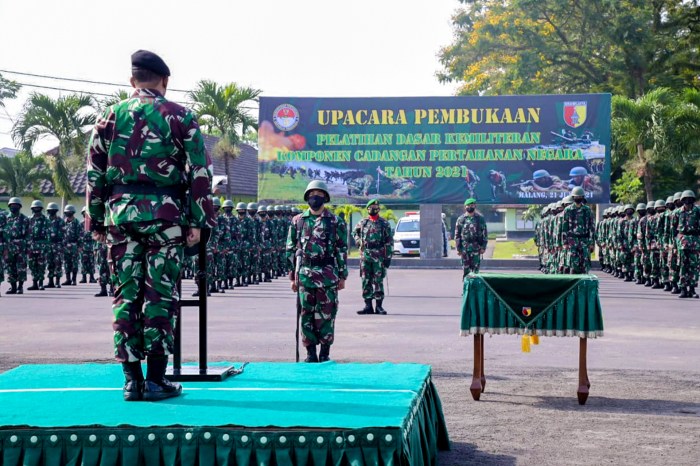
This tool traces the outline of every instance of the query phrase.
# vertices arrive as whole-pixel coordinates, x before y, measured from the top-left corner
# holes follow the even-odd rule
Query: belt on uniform
[[[375,242],[367,242],[369,243],[365,243],[365,247],[369,249],[381,249],[385,246],[383,243]]]
[[[111,186],[111,195],[120,194],[139,194],[164,196],[165,195],[176,198],[183,198],[186,190],[184,185],[159,186],[143,184],[131,184],[125,185],[122,184],[118,185]]]
[[[308,266],[321,267],[329,265],[333,265],[335,262],[334,258],[321,258],[317,259],[306,259],[302,260],[302,264]]]

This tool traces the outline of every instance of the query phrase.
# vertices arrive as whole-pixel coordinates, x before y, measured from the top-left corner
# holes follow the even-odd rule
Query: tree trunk
[[[225,152],[223,156],[224,160],[225,169],[226,181],[226,198],[227,200],[231,199],[231,182],[230,178],[229,161],[229,155]]]
[[[645,192],[646,194],[647,202],[653,201],[652,183],[652,179],[650,167],[648,162],[644,158],[644,149],[642,145],[638,143],[637,148],[637,154],[640,161],[642,165],[644,185]]]

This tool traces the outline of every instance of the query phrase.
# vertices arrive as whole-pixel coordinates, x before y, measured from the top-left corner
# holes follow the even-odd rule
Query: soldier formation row
[[[107,250],[106,245],[95,242],[90,233],[85,231],[84,221],[76,219],[76,208],[72,205],[66,205],[62,217],[57,216],[59,208],[56,203],[48,203],[46,210],[49,215],[43,215],[44,204],[36,199],[31,205],[32,214],[29,218],[20,212],[22,205],[21,199],[14,197],[8,203],[10,213],[0,212],[0,284],[5,279],[5,272],[11,289],[6,294],[23,294],[28,266],[32,277],[32,284],[26,290],[41,290],[76,285],[78,272],[82,273],[81,283],[86,283],[88,275],[90,283],[96,283],[95,276],[96,264],[99,271],[99,281],[101,289],[97,296],[108,296],[109,271],[107,263]],[[81,215],[86,216],[84,207]],[[66,279],[61,282],[64,272]],[[47,277],[49,283],[43,284]]]
[[[681,298],[698,297],[696,292],[699,276],[698,253],[700,249],[700,207],[695,205],[696,197],[693,191],[687,190],[668,197],[666,201],[660,200],[637,204],[636,209],[630,204],[605,209],[602,220],[594,227],[591,210],[586,208],[579,212],[575,204],[576,196],[569,196],[560,202],[545,207],[542,213],[542,221],[537,225],[535,240],[539,250],[540,269],[546,273],[588,273],[590,269],[590,255],[596,243],[600,248],[599,254],[602,270],[626,281],[677,294]]]

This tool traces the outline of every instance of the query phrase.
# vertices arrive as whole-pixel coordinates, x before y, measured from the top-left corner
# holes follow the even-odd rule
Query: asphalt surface
[[[605,325],[605,337],[588,341],[588,366],[592,387],[587,405],[579,406],[576,400],[578,340],[574,338],[545,338],[528,353],[521,353],[519,336],[495,336],[485,340],[487,388],[479,403],[472,400],[468,390],[472,364],[472,338],[458,336],[461,310],[461,272],[457,270],[391,269],[385,303],[389,316],[360,316],[354,312],[362,307],[358,269],[352,269],[347,289],[340,292],[340,305],[331,357],[338,362],[418,362],[432,365],[453,449],[440,454],[440,465],[484,464],[489,465],[539,464],[543,465],[614,464],[700,465],[700,300],[686,299],[622,281],[601,273],[600,293]],[[91,296],[98,290],[95,284],[6,296],[7,284],[3,282],[0,300],[0,372],[22,364],[100,362],[112,362],[110,300]],[[209,361],[294,361],[295,301],[286,279],[278,279],[271,283],[241,288],[209,298]],[[183,309],[183,360],[196,362],[198,323],[196,308]],[[183,282],[185,296],[195,290],[192,281]]]

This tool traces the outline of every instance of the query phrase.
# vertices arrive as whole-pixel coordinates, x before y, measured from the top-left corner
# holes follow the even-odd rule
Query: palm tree
[[[50,174],[44,165],[45,161],[42,157],[32,157],[28,152],[21,152],[13,157],[0,156],[0,184],[8,189],[10,195],[19,197],[27,195],[30,195],[36,198],[40,197],[40,182],[50,178]]]
[[[5,78],[0,74],[0,108],[5,108],[4,99],[11,99],[15,98],[17,93],[21,87],[21,85],[13,81],[9,80]]]
[[[633,172],[643,180],[647,201],[653,200],[653,181],[656,165],[660,163],[681,163],[694,141],[690,135],[697,134],[697,130],[700,126],[700,111],[696,105],[680,99],[668,88],[658,88],[636,99],[631,99],[621,96],[612,96],[612,126],[613,134],[620,144],[628,151],[629,159],[622,165],[626,169]]]
[[[112,94],[111,96],[103,98],[98,101],[99,110],[101,111],[112,105],[116,104],[131,97],[131,94],[127,90],[121,89]]]
[[[226,176],[228,181],[226,185],[226,195],[230,200],[231,192],[229,162],[237,157],[239,152],[237,145],[250,128],[257,129],[257,122],[255,118],[243,104],[255,101],[262,91],[248,87],[244,87],[231,83],[221,86],[211,80],[201,80],[193,91],[187,95],[193,103],[201,126],[210,132],[214,132],[220,139],[214,148],[214,156],[223,158]]]
[[[32,93],[29,98],[13,128],[13,139],[27,151],[31,151],[37,142],[47,139],[57,141],[58,146],[54,152],[46,154],[55,191],[64,201],[71,198],[74,194],[71,186],[66,160],[71,154],[84,155],[87,138],[86,132],[94,124],[96,119],[94,109],[97,105],[91,96],[72,94],[55,99],[39,93]]]

